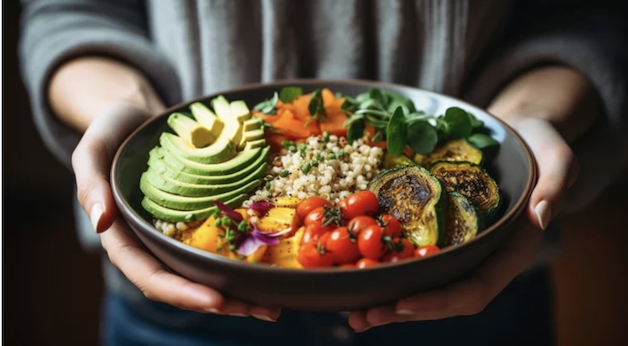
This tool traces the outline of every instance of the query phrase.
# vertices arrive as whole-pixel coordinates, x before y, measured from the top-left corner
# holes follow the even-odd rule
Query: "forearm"
[[[145,76],[130,66],[116,60],[93,56],[88,56],[72,60],[59,67],[53,74],[49,85],[48,92],[49,103],[52,110],[65,124],[82,133],[86,130],[95,117],[102,113],[109,107],[123,103],[134,105],[153,113],[161,111],[164,107],[162,102]]]
[[[488,107],[488,111],[511,124],[521,117],[534,117],[546,120],[553,124],[568,144],[572,143],[585,133],[600,115],[600,101],[593,87],[586,78],[572,68],[558,65],[553,65],[533,69],[517,77],[498,93]]]

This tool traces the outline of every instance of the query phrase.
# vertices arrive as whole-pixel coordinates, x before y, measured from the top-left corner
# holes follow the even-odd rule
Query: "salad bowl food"
[[[229,297],[264,306],[315,311],[346,311],[381,305],[455,280],[469,273],[498,248],[509,233],[512,221],[524,210],[536,179],[536,166],[527,146],[510,127],[481,109],[449,97],[406,86],[354,80],[292,80],[248,86],[182,103],[145,123],[128,137],[115,156],[110,179],[119,211],[142,242],[170,270],[193,281],[212,287]]]

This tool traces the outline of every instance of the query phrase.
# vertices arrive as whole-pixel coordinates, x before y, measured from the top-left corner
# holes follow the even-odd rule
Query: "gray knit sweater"
[[[504,83],[526,69],[545,63],[558,63],[572,66],[590,79],[603,101],[605,117],[574,147],[584,171],[570,197],[571,207],[576,208],[595,198],[605,186],[599,181],[610,181],[626,158],[627,136],[628,45],[626,39],[626,18],[616,11],[606,11],[600,6],[579,6],[579,1],[495,0],[124,0],[22,0],[24,5],[21,56],[24,80],[30,94],[35,121],[45,142],[58,159],[69,165],[71,153],[80,137],[60,123],[47,106],[47,82],[55,68],[69,59],[86,54],[101,54],[122,60],[136,67],[149,77],[167,105],[249,83],[300,77],[374,79],[411,85],[464,98],[484,107]],[[85,236],[93,234],[84,214],[78,209],[79,227]],[[605,172],[603,179],[593,173]]]

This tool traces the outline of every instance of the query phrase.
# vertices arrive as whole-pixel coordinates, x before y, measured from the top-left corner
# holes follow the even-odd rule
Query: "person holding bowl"
[[[256,1],[184,1],[24,0],[21,52],[22,68],[36,123],[46,144],[57,158],[73,169],[77,186],[77,223],[83,243],[91,248],[104,250],[107,293],[105,302],[103,342],[108,345],[146,345],[353,344],[366,345],[415,340],[430,344],[530,344],[551,343],[549,284],[539,255],[551,255],[557,244],[552,220],[562,211],[576,211],[595,199],[618,173],[627,156],[626,87],[628,53],[622,31],[626,25],[617,11],[587,3],[583,7],[525,1]],[[530,146],[539,167],[539,178],[526,210],[506,244],[471,276],[441,289],[405,298],[394,304],[349,313],[347,329],[344,315],[285,312],[226,299],[219,292],[168,272],[150,255],[118,216],[108,180],[113,156],[126,136],[148,118],[181,101],[250,83],[297,77],[374,79],[415,86],[458,97],[484,107],[516,129]]]

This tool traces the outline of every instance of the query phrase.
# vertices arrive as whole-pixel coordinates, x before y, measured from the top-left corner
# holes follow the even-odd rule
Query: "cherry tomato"
[[[433,245],[427,245],[417,248],[414,252],[414,257],[417,258],[421,258],[429,256],[438,253],[440,250],[437,246]]]
[[[315,197],[310,197],[304,200],[298,204],[297,209],[297,213],[301,219],[304,219],[309,213],[315,209],[322,207],[325,205],[329,207],[333,207],[331,203],[325,199],[321,197],[313,196]]]
[[[330,214],[331,218],[335,218],[335,214],[333,210],[330,210],[330,213],[327,212],[324,207],[320,207],[315,209],[308,213],[304,220],[304,225],[307,226],[312,225],[316,225],[324,231],[321,232],[332,231],[338,227],[337,223],[332,221],[326,226],[322,225],[327,222],[331,219],[325,216]]]
[[[307,268],[324,267],[330,267],[333,263],[333,258],[331,253],[327,251],[325,245],[329,237],[330,233],[324,233],[319,237],[318,241],[314,241],[300,245],[297,257],[297,261],[303,266]]]
[[[415,250],[413,245],[408,239],[403,239],[395,238],[390,244],[391,251],[386,254],[383,259],[384,262],[396,262],[400,260],[411,258],[414,256],[414,252]]]
[[[365,258],[363,258],[359,260],[356,265],[357,268],[362,269],[369,267],[377,266],[379,263],[380,262],[371,259]]]
[[[360,232],[368,226],[377,224],[376,220],[369,216],[357,216],[349,221],[347,225],[348,232],[357,238]]]
[[[355,263],[360,256],[360,252],[358,248],[357,241],[348,231],[347,227],[340,227],[333,231],[328,238],[326,245],[327,250],[331,253],[335,264],[346,264]]]
[[[384,235],[392,238],[401,237],[402,233],[401,223],[394,217],[388,214],[382,214],[378,219],[379,224],[381,225],[384,230]]]
[[[379,203],[376,195],[370,191],[360,191],[348,196],[345,200],[340,201],[338,205],[342,211],[342,215],[343,219],[349,220],[362,215],[374,215],[379,209]]]
[[[312,241],[318,241],[319,237],[326,232],[328,232],[331,230],[321,228],[319,224],[314,223],[306,226],[305,227],[302,239],[301,238],[301,243],[304,244],[308,243]]]
[[[379,260],[386,253],[386,248],[382,238],[384,235],[381,226],[377,225],[370,225],[360,232],[358,239],[358,247],[361,254],[366,258],[374,260]]]

